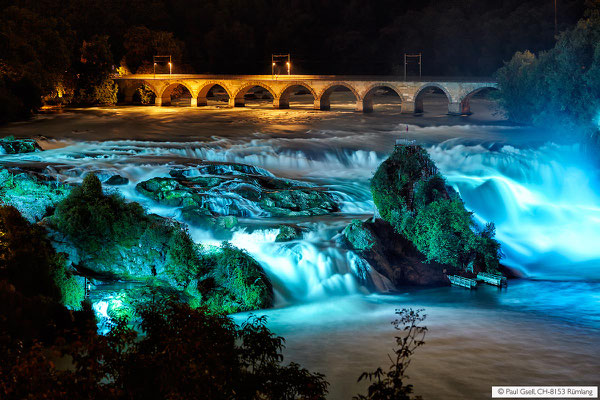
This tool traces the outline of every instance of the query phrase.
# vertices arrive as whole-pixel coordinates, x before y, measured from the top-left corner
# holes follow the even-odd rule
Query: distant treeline
[[[552,47],[554,43],[554,2],[546,0],[441,0],[383,0],[372,2],[353,0],[146,0],[0,0],[0,107],[11,109],[1,117],[6,120],[10,114],[22,115],[39,106],[40,95],[45,102],[110,103],[115,100],[115,89],[106,77],[117,68],[134,72],[152,70],[152,55],[164,54],[173,55],[174,72],[221,73],[270,73],[270,57],[272,53],[291,53],[294,73],[381,74],[402,74],[404,53],[423,53],[423,75],[489,76],[517,51],[530,50],[535,52]],[[583,14],[585,0],[558,0],[559,31],[571,27]],[[22,95],[25,87],[30,96]]]

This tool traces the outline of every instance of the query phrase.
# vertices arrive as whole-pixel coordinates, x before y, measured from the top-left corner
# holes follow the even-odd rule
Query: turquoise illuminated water
[[[235,115],[207,114],[220,129],[210,130],[194,115],[172,111],[150,116],[146,123],[132,121],[136,110],[97,115],[91,112],[52,118],[10,128],[23,135],[49,134],[40,141],[46,152],[0,158],[3,164],[35,166],[56,179],[76,183],[90,170],[104,179],[117,173],[130,179],[130,184],[116,189],[128,199],[141,202],[149,211],[179,219],[181,210],[155,205],[135,192],[135,183],[157,176],[167,176],[172,167],[194,167],[205,161],[252,164],[270,174],[308,181],[334,191],[343,209],[338,215],[281,220],[258,214],[249,203],[248,214],[230,241],[247,250],[262,264],[276,287],[276,308],[264,311],[273,330],[287,338],[286,359],[326,374],[331,384],[331,399],[348,399],[361,388],[355,382],[362,371],[388,365],[386,354],[392,350],[394,333],[391,324],[396,307],[426,308],[429,332],[426,346],[419,350],[409,372],[417,392],[429,399],[465,399],[490,398],[491,385],[599,385],[600,367],[600,175],[597,161],[590,160],[579,146],[524,128],[497,125],[420,126],[395,123],[393,118],[370,120],[340,115],[340,122],[315,120],[311,111],[277,115],[284,121],[294,115],[290,131],[272,129],[274,121],[251,109],[245,118],[253,124],[250,129],[223,126],[223,118],[235,125]],[[369,293],[352,275],[358,261],[356,255],[338,247],[335,237],[352,218],[369,218],[374,212],[368,180],[399,138],[415,139],[424,144],[437,165],[481,222],[494,221],[505,254],[504,263],[521,272],[526,279],[511,281],[507,290],[484,286],[473,292],[453,287],[408,291],[392,295]],[[294,222],[308,229],[303,239],[287,243],[274,242],[279,222]],[[189,227],[196,241],[217,243],[211,232]],[[225,207],[225,193],[215,193],[213,208]],[[114,133],[113,127],[127,126],[132,131]],[[165,140],[157,140],[157,132],[162,133]],[[248,315],[234,316],[241,321]]]

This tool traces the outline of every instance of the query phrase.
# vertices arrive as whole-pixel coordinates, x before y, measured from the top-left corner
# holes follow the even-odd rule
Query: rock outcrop
[[[12,136],[8,136],[0,139],[0,154],[17,154],[34,152],[43,150],[41,148],[34,139],[16,139]]]
[[[445,274],[447,272],[451,273],[452,267],[435,262],[427,262],[425,256],[417,250],[413,244],[403,236],[397,233],[390,224],[380,218],[373,221],[354,220],[343,231],[343,237],[345,244],[367,262],[371,268],[390,280],[396,288],[408,286],[440,286],[449,284]]]
[[[414,145],[397,145],[393,153],[378,168],[371,182],[371,190],[375,204],[380,216],[393,227],[395,232],[399,233],[412,243],[428,260],[453,266],[458,269],[472,268],[474,272],[484,271],[495,272],[499,269],[500,245],[493,237],[495,229],[493,224],[488,224],[484,227],[478,226],[458,195],[446,182],[422,147]]]
[[[208,227],[234,225],[232,219],[221,223],[213,218],[228,216],[240,217],[257,216],[293,217],[323,215],[340,210],[332,194],[321,188],[302,182],[274,177],[267,172],[254,167],[238,164],[210,164],[201,166],[193,170],[173,170],[170,177],[153,178],[138,184],[135,189],[141,194],[163,205],[174,207],[182,207],[183,218],[192,224]],[[212,175],[194,176],[199,173]]]
[[[115,280],[147,283],[179,291],[194,305],[206,305],[218,312],[236,312],[268,307],[272,304],[273,290],[260,265],[245,252],[230,246],[219,248],[205,248],[193,242],[184,226],[175,221],[155,215],[148,215],[139,204],[126,202],[115,195],[104,195],[100,181],[93,174],[84,178],[83,185],[74,188],[66,199],[57,205],[55,213],[44,221],[56,249],[69,255],[69,259],[79,271],[99,281]]]

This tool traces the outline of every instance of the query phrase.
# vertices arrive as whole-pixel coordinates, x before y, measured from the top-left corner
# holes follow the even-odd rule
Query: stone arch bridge
[[[135,92],[140,86],[145,85],[155,93],[155,106],[170,105],[172,91],[181,84],[191,93],[191,106],[200,106],[207,105],[207,95],[213,87],[220,86],[228,93],[230,107],[243,107],[245,103],[245,95],[252,89],[258,86],[269,92],[273,98],[273,106],[280,109],[289,108],[291,95],[297,90],[302,88],[313,96],[315,110],[330,110],[330,96],[337,88],[344,87],[352,92],[356,100],[356,112],[373,112],[373,97],[378,89],[387,88],[396,93],[401,99],[401,112],[406,113],[423,113],[423,98],[426,93],[439,88],[448,98],[448,113],[457,115],[470,114],[470,99],[476,93],[485,89],[497,89],[497,83],[488,79],[425,79],[417,81],[405,81],[396,76],[337,76],[315,75],[217,75],[174,74],[173,75],[134,74],[116,77],[115,80],[123,93],[125,103],[132,103]]]

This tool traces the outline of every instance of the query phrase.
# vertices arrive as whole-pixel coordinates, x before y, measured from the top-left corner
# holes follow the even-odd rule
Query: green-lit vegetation
[[[76,248],[82,268],[110,279],[142,281],[172,287],[184,293],[184,297],[193,305],[207,304],[212,311],[229,313],[268,307],[272,304],[272,289],[260,265],[244,252],[227,244],[219,249],[206,249],[194,243],[185,228],[176,222],[153,215],[148,215],[138,203],[128,203],[115,195],[104,195],[100,181],[94,174],[85,177],[82,185],[73,189],[68,197],[57,205],[55,213],[49,220],[50,227],[56,232],[65,236],[70,244]]]
[[[11,315],[5,322],[9,322],[11,332],[27,336],[41,334],[49,319],[61,316],[58,325],[63,326],[70,319],[62,309],[61,303],[72,309],[80,309],[84,298],[84,280],[67,270],[63,255],[56,253],[45,235],[44,229],[37,225],[31,224],[22,217],[16,208],[9,206],[0,206],[0,292],[3,315]]]
[[[552,49],[535,54],[529,51],[517,52],[496,74],[500,90],[498,94],[499,101],[511,119],[524,123],[556,128],[563,132],[582,133],[597,140],[600,118],[600,2],[590,1],[584,18],[580,20],[574,28],[565,31],[560,34],[556,43]]]
[[[24,172],[14,172],[4,169],[0,169],[0,204],[11,205],[17,208],[25,218],[32,222],[37,221],[47,214],[48,210],[53,208],[56,204],[66,198],[70,191],[70,187],[66,185],[51,181],[46,181]]]
[[[380,216],[392,225],[396,231],[410,240],[428,259],[463,269],[470,265],[481,271],[494,271],[498,269],[500,254],[500,245],[494,238],[494,225],[489,223],[483,230],[478,228],[470,212],[465,209],[463,203],[455,192],[449,188],[424,149],[419,146],[397,146],[391,156],[380,165],[371,182],[371,191]]]
[[[207,304],[211,309],[221,312],[230,313],[257,309],[269,307],[272,303],[273,297],[273,290],[270,282],[259,264],[245,252],[225,243],[219,250],[203,254],[204,262],[211,266],[211,272],[203,281],[199,282],[198,286],[202,294],[208,298]]]

